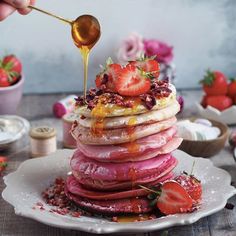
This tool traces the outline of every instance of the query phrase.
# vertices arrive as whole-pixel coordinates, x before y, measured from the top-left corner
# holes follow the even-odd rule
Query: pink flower
[[[144,46],[145,54],[149,57],[156,55],[158,56],[156,58],[158,62],[163,63],[168,63],[172,61],[173,57],[173,47],[168,45],[167,44],[162,42],[158,40],[144,40]]]
[[[117,57],[120,63],[126,63],[129,61],[135,60],[141,56],[143,53],[144,55],[144,45],[143,40],[141,36],[135,33],[132,33],[128,38],[123,41],[118,51],[118,53]]]

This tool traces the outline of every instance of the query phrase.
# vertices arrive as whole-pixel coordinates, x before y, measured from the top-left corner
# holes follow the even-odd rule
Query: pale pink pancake
[[[77,145],[79,150],[86,156],[100,161],[112,161],[129,158],[136,157],[148,151],[154,150],[162,147],[165,145],[173,138],[177,131],[177,128],[174,126],[170,128],[153,135],[148,136],[137,140],[131,143],[122,144],[114,145],[89,145],[83,144],[79,141],[77,141]]]
[[[92,129],[87,128],[83,127],[77,123],[73,125],[71,133],[74,138],[84,144],[97,145],[110,145],[115,144],[126,143],[130,142],[158,133],[171,127],[177,122],[176,117],[173,117],[156,123],[144,125],[141,125],[133,127],[122,128],[110,130],[103,130],[97,134],[92,131]]]

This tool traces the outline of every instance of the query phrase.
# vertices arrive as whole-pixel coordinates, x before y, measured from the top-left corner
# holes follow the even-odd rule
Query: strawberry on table
[[[7,158],[2,156],[0,156],[0,174],[4,169],[5,171],[5,169],[7,166]]]
[[[0,68],[0,87],[7,87],[11,85],[10,81],[9,80],[7,72],[2,68]]]
[[[217,71],[212,71],[208,70],[202,81],[201,79],[200,83],[203,85],[203,89],[208,96],[222,95],[226,95],[228,90],[227,79],[225,75],[221,72]]]
[[[157,206],[162,213],[166,215],[180,213],[188,212],[192,208],[193,204],[193,201],[189,194],[185,189],[185,188],[175,181],[167,181],[166,183],[165,181],[161,188],[161,192],[160,196],[157,201]]]
[[[106,65],[102,72],[97,75],[95,80],[96,86],[97,88],[102,89],[104,86],[106,90],[107,89],[111,90],[112,92],[116,92],[115,89],[115,82],[118,78],[119,75],[121,71],[121,65],[113,63],[111,59],[109,58],[106,63]]]
[[[227,96],[208,96],[206,100],[206,104],[215,108],[219,110],[220,111],[222,111],[232,106],[233,102],[231,98]]]
[[[184,172],[184,173],[176,177],[175,180],[176,181],[183,187],[185,188],[185,189],[193,200],[197,202],[199,202],[201,200],[202,194],[202,187],[201,183],[197,178],[192,175],[188,175],[188,174]]]
[[[234,99],[236,96],[236,78],[230,79],[231,82],[230,83],[228,86],[228,91],[227,95]]]
[[[139,69],[135,66],[131,64],[129,64],[124,68],[122,69],[120,74],[118,78],[115,82],[115,86],[116,90],[120,95],[129,96],[138,96],[146,93],[150,90],[151,86],[151,81],[149,75],[145,72]]]
[[[153,58],[143,57],[139,59],[138,60],[129,62],[129,64],[130,64],[137,67],[145,72],[149,72],[154,78],[158,78],[158,77],[160,73],[160,68],[159,63]]]

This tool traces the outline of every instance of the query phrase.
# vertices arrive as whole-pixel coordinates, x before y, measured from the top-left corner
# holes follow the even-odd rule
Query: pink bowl
[[[15,85],[7,87],[0,87],[0,115],[12,114],[16,114],[16,111],[22,96],[23,86],[24,82],[24,78],[22,75],[22,77]]]

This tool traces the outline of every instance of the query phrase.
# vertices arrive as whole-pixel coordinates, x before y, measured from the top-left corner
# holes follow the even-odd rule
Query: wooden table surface
[[[161,232],[154,232],[142,234],[131,234],[129,235],[144,236],[164,235],[183,236],[206,236],[210,235],[217,236],[236,236],[236,207],[232,210],[224,209],[213,215],[206,217],[191,225],[171,228]],[[0,197],[0,236],[7,236],[19,235],[28,236],[45,236],[49,235],[56,236],[74,236],[72,235],[84,236],[93,235],[87,233],[71,230],[65,230],[51,227],[37,222],[33,220],[21,217],[14,214],[13,207],[8,204]],[[62,125],[61,120],[53,117],[52,112],[52,104],[56,101],[65,96],[65,94],[59,94],[55,95],[28,95],[23,97],[18,113],[19,115],[24,117],[29,120],[32,126],[41,125],[49,125],[55,127],[58,132],[58,148],[62,148]],[[25,136],[10,150],[4,152],[0,152],[1,155],[6,155],[9,159],[9,165],[4,174],[9,173],[17,168],[21,162],[30,158],[28,136]],[[232,184],[236,183],[236,166],[229,148],[227,147],[219,153],[219,154],[211,158],[215,165],[224,169],[230,173],[232,177]],[[201,97],[200,91],[181,91],[181,93],[185,99],[185,108],[184,112],[181,116],[186,117],[197,114],[196,113],[193,103]],[[4,185],[2,177],[0,177],[0,194],[4,188]],[[235,205],[236,203],[236,195],[229,200],[229,202]]]

